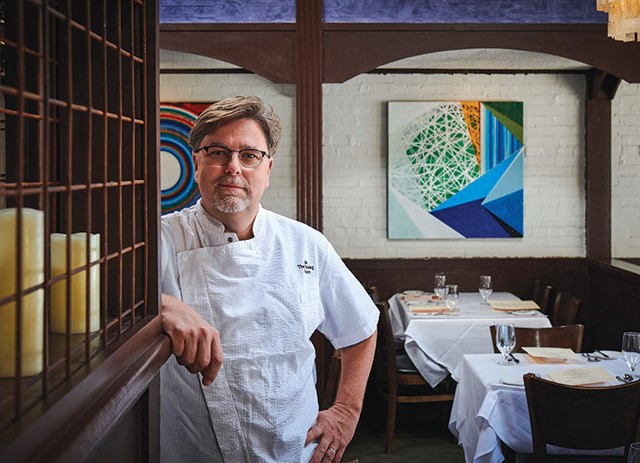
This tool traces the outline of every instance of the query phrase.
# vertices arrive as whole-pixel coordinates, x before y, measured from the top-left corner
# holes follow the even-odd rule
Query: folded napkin
[[[435,304],[423,305],[413,304],[409,306],[410,313],[415,314],[450,314],[451,310],[445,305],[441,305]]]
[[[536,302],[531,300],[510,301],[496,300],[489,300],[488,302],[493,310],[507,311],[532,310],[539,310],[540,308]]]
[[[422,294],[418,295],[404,295],[400,296],[401,300],[405,302],[425,302],[439,301],[439,299],[436,295],[432,294]]]

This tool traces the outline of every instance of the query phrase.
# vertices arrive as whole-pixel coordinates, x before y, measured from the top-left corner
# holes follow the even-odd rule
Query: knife
[[[510,353],[509,355],[510,359],[511,359],[517,364],[521,363],[520,362],[513,354],[514,353]]]
[[[606,358],[610,358],[608,357],[610,356],[600,350],[599,349],[595,349],[594,352],[596,352],[600,354]]]

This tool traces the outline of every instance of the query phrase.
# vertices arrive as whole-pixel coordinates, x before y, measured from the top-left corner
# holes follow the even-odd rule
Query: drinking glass
[[[459,295],[458,290],[458,285],[454,284],[446,285],[446,304],[452,314],[458,313],[458,299]]]
[[[492,280],[490,275],[482,275],[480,277],[479,288],[479,292],[483,300],[483,304],[488,305],[487,298],[491,295],[492,291]]]
[[[630,444],[627,463],[640,463],[640,442]]]
[[[515,328],[513,324],[499,324],[496,328],[496,345],[498,349],[502,354],[503,358],[499,363],[499,365],[509,365],[508,358],[516,343]]]
[[[440,300],[444,300],[446,293],[446,275],[443,273],[436,273],[434,279],[434,291]]]
[[[636,367],[640,361],[640,332],[626,332],[623,334],[622,345],[622,349],[623,356],[632,374],[634,373]]]

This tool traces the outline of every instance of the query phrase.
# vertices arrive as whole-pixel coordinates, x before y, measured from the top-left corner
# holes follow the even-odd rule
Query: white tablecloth
[[[577,364],[573,362],[565,364],[536,364],[528,362],[526,354],[515,354],[521,363],[505,366],[497,365],[502,354],[482,354],[478,355],[466,355],[452,376],[458,382],[451,413],[449,428],[463,448],[466,463],[501,463],[504,459],[500,446],[500,440],[516,451],[523,453],[533,453],[530,422],[524,387],[504,385],[500,380],[520,377],[528,372],[540,373],[543,377],[548,372],[560,369],[602,366],[614,376],[630,372],[623,358],[592,363],[582,360]],[[579,453],[550,446],[549,453]],[[622,454],[623,448],[611,451],[589,452],[591,454]],[[610,384],[621,384],[617,380]]]
[[[406,305],[402,303],[398,293],[389,300],[390,316],[395,336],[405,336],[405,350],[422,375],[433,388],[454,371],[461,361],[464,354],[493,352],[489,326],[501,323],[511,323],[518,327],[551,327],[548,317],[539,312],[528,316],[516,315],[494,310],[487,305],[483,305],[480,293],[461,293],[459,297],[460,314],[455,316],[431,315],[412,315]],[[494,300],[520,300],[511,293],[495,293],[489,299]]]

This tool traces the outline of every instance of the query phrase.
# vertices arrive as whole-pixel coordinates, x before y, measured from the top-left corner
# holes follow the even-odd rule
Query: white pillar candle
[[[0,277],[0,298],[16,294],[17,260],[20,255],[21,262],[22,290],[44,283],[44,212],[26,208],[21,208],[22,226],[21,231],[22,239],[21,252],[18,252],[16,242],[18,209],[0,209],[0,268],[2,273]],[[26,377],[42,372],[43,364],[44,290],[39,289],[21,298],[21,374]],[[17,303],[13,301],[0,306],[0,377],[12,377],[16,375],[16,323]]]
[[[71,275],[70,324],[71,333],[84,333],[86,329],[87,301],[87,290],[89,294],[89,331],[93,332],[100,328],[100,312],[99,308],[100,300],[100,265],[92,265],[89,270],[89,287],[87,287],[87,274],[86,270]],[[71,235],[70,244],[71,264],[70,271],[81,267],[98,260],[100,256],[100,234],[91,234],[89,238],[89,254],[87,258],[87,233],[81,232]],[[51,285],[51,331],[58,333],[67,333],[67,280],[66,278]],[[51,236],[51,277],[67,273],[67,235],[54,232]]]

